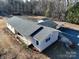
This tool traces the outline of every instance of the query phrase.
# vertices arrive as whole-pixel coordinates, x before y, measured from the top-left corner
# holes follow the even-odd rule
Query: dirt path
[[[65,23],[64,26],[65,27],[71,28],[74,29],[79,30],[79,25],[69,23]]]
[[[56,23],[60,25],[63,24],[63,27],[71,28],[72,29],[79,30],[79,25],[70,23],[64,22],[55,21]]]

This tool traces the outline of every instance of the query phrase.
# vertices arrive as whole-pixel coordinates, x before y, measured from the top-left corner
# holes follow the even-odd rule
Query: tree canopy
[[[77,3],[72,7],[67,10],[66,15],[66,21],[72,23],[79,24],[79,2]]]

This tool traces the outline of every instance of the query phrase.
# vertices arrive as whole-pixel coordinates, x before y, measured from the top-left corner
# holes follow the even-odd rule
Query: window
[[[15,30],[17,35],[23,36],[20,34],[20,33]]]
[[[36,44],[39,45],[39,43],[40,42],[36,41]]]
[[[50,39],[50,37],[46,39],[46,41],[47,43]]]

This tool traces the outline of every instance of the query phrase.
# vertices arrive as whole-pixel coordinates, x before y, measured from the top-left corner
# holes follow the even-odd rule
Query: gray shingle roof
[[[16,31],[20,32],[19,33],[27,38],[28,37],[34,32],[41,27],[43,27],[43,29],[41,31],[34,35],[34,38],[36,38],[36,40],[40,41],[45,39],[48,35],[54,31],[58,31],[57,30],[49,27],[44,27],[46,26],[39,25],[35,22],[33,22],[28,20],[24,20],[20,18],[14,16],[14,17],[8,19],[7,21],[10,25],[14,27]]]
[[[20,18],[14,16],[14,17],[8,19],[7,22],[17,30],[15,31],[17,31],[26,37],[28,36],[36,30],[42,26],[37,25],[35,22],[32,22],[28,20],[24,20]]]

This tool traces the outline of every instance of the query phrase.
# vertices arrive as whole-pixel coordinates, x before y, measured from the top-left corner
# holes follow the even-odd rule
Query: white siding
[[[31,40],[27,38],[23,37],[25,36],[15,35],[20,38],[20,40],[26,44],[27,46],[31,45]]]
[[[7,23],[7,26],[9,29],[10,30],[15,34],[15,30],[11,25]]]
[[[58,32],[56,31],[51,34],[44,40],[39,42],[39,45],[36,45],[36,43],[35,39],[31,40],[33,41],[33,45],[39,50],[40,53],[42,51],[53,43],[58,39]],[[46,41],[47,38],[48,38],[50,37],[50,39],[47,43]]]

